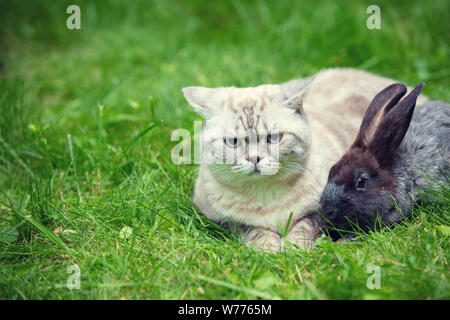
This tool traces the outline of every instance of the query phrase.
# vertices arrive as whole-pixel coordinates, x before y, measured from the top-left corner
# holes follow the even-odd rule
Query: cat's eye
[[[357,179],[355,185],[356,190],[360,192],[364,192],[367,190],[368,182],[368,178],[367,174],[361,174]]]
[[[224,143],[228,146],[232,148],[236,148],[240,144],[238,139],[234,137],[227,137],[225,138],[224,139]]]
[[[268,134],[267,137],[267,142],[272,144],[280,142],[281,138],[282,138],[282,134],[280,133],[271,133],[273,134]]]

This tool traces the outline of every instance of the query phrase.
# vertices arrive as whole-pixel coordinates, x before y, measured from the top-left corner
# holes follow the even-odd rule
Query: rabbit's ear
[[[367,110],[364,117],[357,137],[355,141],[354,145],[363,148],[367,147],[371,143],[375,133],[385,114],[391,110],[393,106],[395,106],[402,96],[407,92],[407,87],[400,83],[394,83],[381,91],[374,97]]]
[[[410,124],[416,104],[416,101],[424,86],[424,83],[421,83],[407,96],[389,111],[385,114],[378,127],[377,127],[372,140],[369,145],[369,149],[375,156],[382,167],[390,167],[393,163],[395,152],[405,136]]]

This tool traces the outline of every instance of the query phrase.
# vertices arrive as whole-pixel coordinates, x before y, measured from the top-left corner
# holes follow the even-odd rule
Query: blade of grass
[[[239,291],[244,293],[271,300],[278,300],[281,299],[277,296],[273,296],[267,293],[257,290],[240,286],[220,280],[212,278],[202,275],[197,275],[196,278],[211,283],[233,290]]]
[[[47,238],[64,251],[68,254],[73,257],[78,257],[79,255],[68,247],[64,242],[60,239],[50,230],[39,222],[34,219],[31,217],[23,215],[22,217],[27,221],[30,223],[46,236]]]

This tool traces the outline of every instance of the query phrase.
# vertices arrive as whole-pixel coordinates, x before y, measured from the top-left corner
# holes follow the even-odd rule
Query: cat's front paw
[[[316,246],[315,241],[316,240],[309,239],[289,237],[289,236],[282,240],[282,250],[280,251],[284,252],[290,249],[296,249],[307,250]]]
[[[281,240],[280,236],[276,233],[269,230],[264,229],[260,228],[254,228],[248,232],[244,239],[244,241],[246,244],[262,250],[268,252],[274,253],[276,252],[280,252],[281,248]]]
[[[290,248],[297,248],[307,250],[316,246],[315,239],[319,237],[320,231],[318,220],[317,216],[309,216],[311,217],[306,217],[298,221],[291,229],[288,233],[285,239],[283,239],[283,251],[284,251]]]

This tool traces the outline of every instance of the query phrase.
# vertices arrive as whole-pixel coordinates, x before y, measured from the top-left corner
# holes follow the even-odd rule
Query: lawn
[[[364,241],[335,243],[322,238],[313,250],[270,254],[250,248],[197,212],[190,199],[198,165],[175,165],[169,154],[178,141],[170,141],[173,129],[184,128],[193,133],[193,121],[200,120],[184,99],[180,88],[190,85],[247,87],[308,76],[326,67],[354,67],[399,80],[413,86],[422,81],[427,82],[424,93],[433,99],[450,101],[449,25],[450,1],[376,1],[381,11],[381,29],[368,29],[366,8],[375,1],[91,1],[10,1],[0,2],[0,299],[407,299],[449,299],[450,182],[437,184],[434,201],[415,209],[410,218],[391,229],[369,234]],[[66,7],[75,3],[81,8],[81,30],[68,30]],[[380,288],[368,288],[373,267],[380,272]],[[80,288],[68,289],[67,282],[72,283],[79,270]]]

